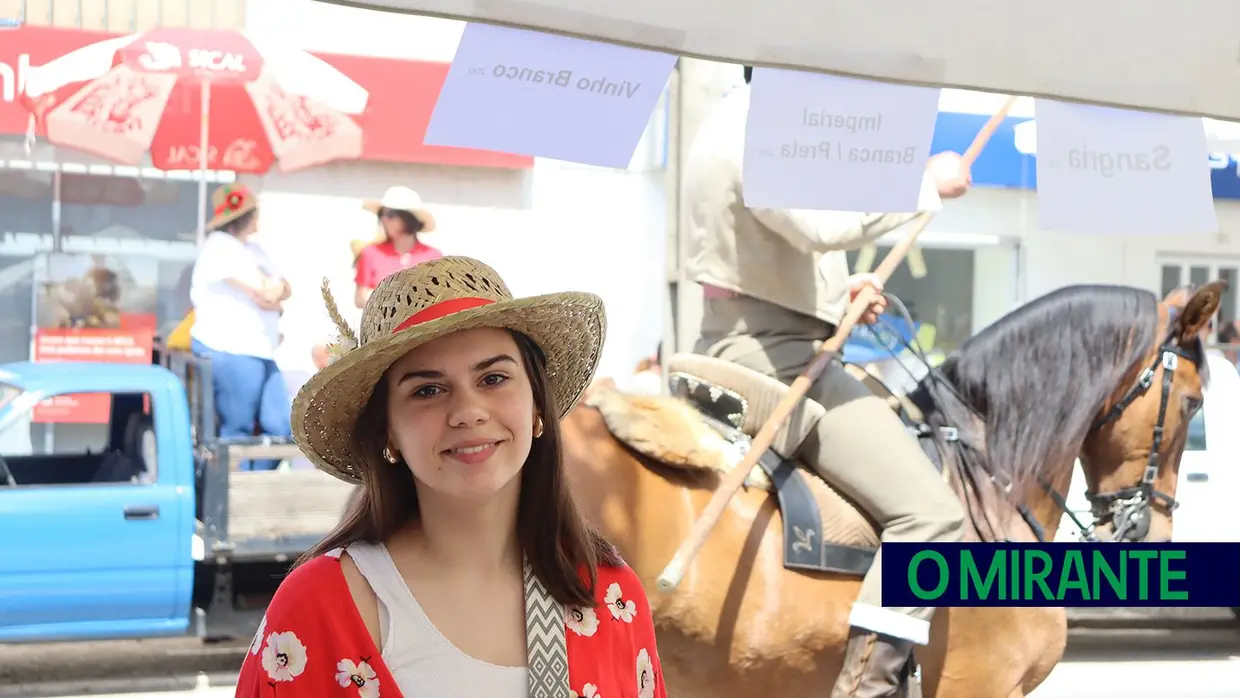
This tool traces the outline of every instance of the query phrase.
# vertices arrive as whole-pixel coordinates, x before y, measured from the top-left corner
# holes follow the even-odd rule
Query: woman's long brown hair
[[[541,349],[525,335],[513,331],[532,389],[538,415],[544,415],[544,433],[532,442],[530,453],[521,472],[517,529],[518,540],[533,570],[552,596],[565,605],[593,606],[596,602],[594,592],[598,565],[615,566],[622,563],[614,547],[588,526],[572,498],[564,473],[559,420],[545,416],[560,414],[547,387],[546,359]],[[389,464],[380,455],[387,438],[387,377],[379,381],[368,403],[358,417],[352,441],[353,452],[363,465],[364,481],[336,528],[298,560],[294,568],[325,552],[359,541],[379,544],[419,515],[413,474],[405,463]]]

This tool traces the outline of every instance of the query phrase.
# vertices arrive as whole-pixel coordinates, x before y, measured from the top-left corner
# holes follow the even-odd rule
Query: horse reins
[[[1159,454],[1165,431],[1165,418],[1179,358],[1184,358],[1200,369],[1200,358],[1175,344],[1173,326],[1160,345],[1154,359],[1142,372],[1133,386],[1110,410],[1091,425],[1086,437],[1119,418],[1135,401],[1151,388],[1159,364],[1163,367],[1158,415],[1153,431],[1151,450],[1141,480],[1135,485],[1107,493],[1084,493],[1097,523],[1109,516],[1116,526],[1111,542],[1121,541],[1130,533],[1138,533],[1132,540],[1141,540],[1149,531],[1151,507],[1156,503],[1172,512],[1180,505],[1173,497],[1155,488],[1154,484],[1161,466]],[[1101,542],[1070,508],[1066,499],[1044,477],[1038,476],[1038,482],[1062,513],[1068,516],[1086,542]],[[981,419],[973,408],[928,360],[919,346],[915,347],[899,333],[894,332],[898,339],[927,369],[929,375],[934,381],[947,388],[960,402]],[[1040,543],[1047,542],[1046,530],[1023,502],[1011,502]],[[906,307],[895,295],[884,293],[890,305],[898,310],[911,328],[913,324]],[[1008,496],[1012,493],[1012,482],[1001,482],[995,473],[989,473],[990,481]],[[956,449],[962,448],[956,438]],[[987,521],[993,532],[995,527]]]

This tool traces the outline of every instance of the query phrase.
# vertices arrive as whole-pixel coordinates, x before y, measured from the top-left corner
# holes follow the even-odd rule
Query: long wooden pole
[[[810,365],[795,380],[752,441],[743,459],[725,475],[710,501],[677,551],[656,581],[661,591],[670,591],[679,584],[688,566],[701,550],[728,503],[739,489],[759,458],[771,445],[778,430],[787,419],[811,386],[842,347],[856,324],[876,299],[876,291],[866,284],[851,302],[835,334],[822,343]],[[907,236],[893,247],[875,272],[881,282],[886,282],[932,219],[933,213],[921,213],[915,218]],[[962,157],[966,173],[1014,104],[1015,97],[1010,97],[1001,109],[988,120]]]

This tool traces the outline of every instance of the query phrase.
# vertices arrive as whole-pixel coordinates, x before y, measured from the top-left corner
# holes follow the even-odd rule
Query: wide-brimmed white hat
[[[392,186],[387,189],[381,200],[366,200],[363,204],[363,208],[376,214],[383,209],[405,211],[411,214],[423,224],[423,232],[430,232],[435,229],[435,220],[433,215],[425,209],[420,195],[411,188],[402,186]]]
[[[307,458],[319,468],[348,483],[362,482],[361,465],[350,442],[358,417],[390,365],[413,349],[457,330],[487,327],[514,330],[527,336],[542,349],[547,361],[548,387],[562,418],[575,406],[597,370],[606,328],[605,311],[600,297],[584,292],[565,292],[515,299],[495,270],[474,258],[450,256],[424,262],[386,277],[375,288],[365,306],[356,337],[338,311],[325,280],[323,290],[329,313],[342,337],[333,351],[335,358],[302,386],[292,404],[292,429],[295,440]]]

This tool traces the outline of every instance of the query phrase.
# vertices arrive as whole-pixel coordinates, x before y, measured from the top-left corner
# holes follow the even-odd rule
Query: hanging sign
[[[908,212],[920,210],[919,201],[938,110],[940,89],[892,84],[795,71],[755,68],[753,72],[744,147],[744,197],[746,206],[874,212]]]
[[[424,137],[426,145],[465,147],[556,159],[615,168],[627,168],[678,58],[673,55],[490,25],[467,24]]]
[[[1039,227],[1046,230],[1091,234],[1205,234],[1217,232],[1218,224],[1213,202],[1206,136],[1201,119],[1073,104],[1036,99],[1037,192]]]

